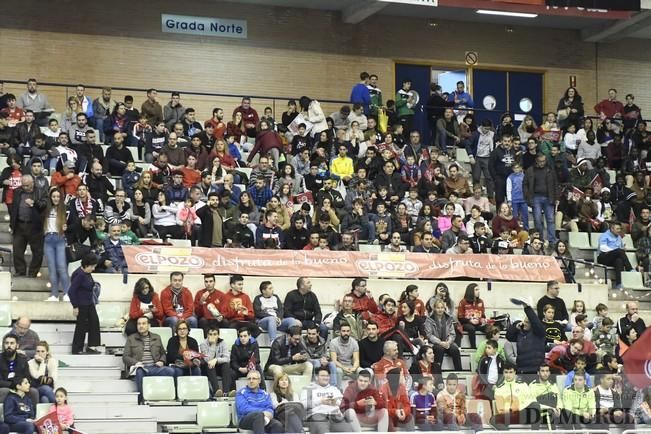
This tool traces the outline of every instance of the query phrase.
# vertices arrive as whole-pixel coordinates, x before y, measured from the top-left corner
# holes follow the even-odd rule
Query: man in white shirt
[[[301,402],[306,410],[310,434],[323,434],[327,432],[352,432],[351,416],[347,413],[355,411],[351,409],[347,410],[346,414],[342,413],[340,409],[340,405],[343,397],[342,393],[337,387],[330,385],[330,376],[328,368],[322,366],[317,369],[316,378],[316,382],[303,389],[301,396]]]

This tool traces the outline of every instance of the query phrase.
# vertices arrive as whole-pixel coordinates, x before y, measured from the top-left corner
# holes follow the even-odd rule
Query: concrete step
[[[122,368],[122,358],[110,355],[92,355],[80,354],[76,355],[70,354],[63,354],[58,356],[58,359],[66,363],[70,368],[85,368],[89,369],[94,368]]]
[[[144,418],[148,419],[153,418],[149,406],[144,406],[121,404],[112,403],[111,405],[88,405],[84,403],[82,404],[75,404],[74,409],[75,421],[102,419],[139,419]]]
[[[121,367],[71,367],[67,368],[59,368],[58,372],[59,378],[63,379],[66,378],[91,378],[95,381],[113,380],[120,379],[122,370]]]
[[[106,392],[105,393],[91,392],[69,392],[69,402],[76,407],[76,403],[103,405],[112,405],[116,404],[131,405],[137,406],[138,395],[137,392],[114,392],[110,393]]]
[[[194,405],[184,405],[182,406],[154,406],[150,408],[151,417],[155,418],[159,424],[164,423],[196,423],[197,407]]]
[[[446,355],[443,360],[440,368],[444,371],[453,371],[454,367],[452,359]],[[461,359],[462,369],[465,371],[471,369],[470,362],[470,356],[462,354]]]
[[[28,316],[33,321],[43,321],[52,322],[59,321],[74,322],[75,320],[72,314],[72,306],[68,303],[59,302],[59,303],[17,300],[11,302],[11,308],[12,318],[15,319],[22,315]],[[130,303],[127,301],[122,302],[101,302],[106,305],[112,304],[118,305],[124,313],[128,312]],[[43,300],[48,296],[45,292],[41,295],[44,295]]]
[[[12,289],[16,291],[25,292],[29,291],[44,292],[49,292],[48,283],[49,283],[46,277],[38,277],[34,278],[28,277],[22,277],[12,276]],[[30,260],[27,260],[28,265]]]
[[[66,388],[69,392],[100,393],[119,393],[136,392],[135,382],[130,380],[107,380],[94,382],[87,379],[82,379],[77,378],[73,379],[63,379],[56,385]]]
[[[130,433],[154,433],[158,431],[156,420],[151,418],[122,418],[118,419],[92,419],[75,421],[75,426],[79,431],[96,434],[109,434],[118,433],[123,434]]]

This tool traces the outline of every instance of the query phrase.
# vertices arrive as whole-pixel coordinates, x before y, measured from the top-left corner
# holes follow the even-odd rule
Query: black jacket
[[[260,367],[260,360],[259,347],[257,342],[254,337],[250,337],[249,343],[245,346],[241,344],[239,338],[236,340],[231,349],[231,355],[230,360],[231,368],[236,371],[241,367],[246,367],[252,355],[255,355],[255,363],[258,368]]]
[[[286,232],[285,230],[284,240],[285,242],[284,249],[295,250],[302,250],[306,246],[309,241],[309,232],[306,228],[302,228],[298,231],[293,224]]]
[[[40,129],[35,122],[28,126],[26,122],[17,123],[14,138],[14,143],[16,147],[20,144],[26,145],[28,142],[30,146],[34,146],[34,141],[36,136],[40,133]]]
[[[379,361],[384,355],[383,348],[385,340],[381,337],[379,335],[377,341],[373,342],[368,339],[368,337],[360,340],[358,344],[360,351],[360,367],[365,368],[369,368],[375,363]],[[418,363],[415,360],[412,364],[412,367]]]
[[[178,360],[183,362],[183,356],[179,354],[180,345],[179,336],[172,336],[169,340],[167,344],[166,355],[167,360],[167,364],[174,364]],[[199,352],[199,346],[196,340],[188,335],[187,340],[187,345],[188,349],[194,351]]]
[[[287,294],[284,303],[284,316],[287,317],[295,318],[301,321],[307,320],[319,324],[322,320],[322,314],[319,302],[317,296],[311,291],[302,296],[298,289],[294,289]]]
[[[479,364],[477,368],[477,373],[479,377],[481,384],[488,385],[488,374],[491,361],[491,358],[485,355],[480,359]],[[503,376],[504,365],[504,361],[501,356],[495,356],[495,362],[497,363],[498,377],[496,384],[500,384],[502,380]]]
[[[532,308],[528,305],[524,310],[527,317],[531,325],[531,329],[527,331],[523,330],[519,327],[520,321],[513,323],[507,331],[506,337],[508,341],[517,343],[517,369],[518,373],[536,373],[545,360],[545,330],[544,326]]]
[[[535,166],[531,166],[525,173],[523,184],[523,191],[525,199],[530,206],[533,206],[535,187],[535,171],[538,170]],[[558,191],[557,177],[555,171],[551,168],[547,166],[539,170],[544,170],[545,173],[547,197],[552,203],[556,201],[558,197]]]
[[[43,232],[43,223],[42,214],[46,207],[46,198],[37,199],[36,189],[34,192],[33,197],[35,202],[31,208],[31,223],[35,231],[39,232]],[[11,209],[10,220],[10,225],[13,230],[15,228],[18,221],[19,209],[19,205],[25,192],[22,187],[20,187],[14,191],[13,205]]]
[[[26,356],[18,353],[16,353],[15,360],[15,364],[14,371],[15,377],[25,377],[30,378],[28,366],[28,360]],[[9,362],[4,356],[4,354],[0,354],[0,387],[5,388],[9,388],[12,380],[8,379],[9,371]]]
[[[103,175],[98,178],[92,175],[86,176],[86,183],[88,187],[88,191],[93,199],[100,201],[102,210],[107,204],[110,193],[112,197],[115,193],[115,189],[107,177]]]
[[[272,342],[270,354],[264,369],[267,370],[270,365],[289,365],[301,363],[305,363],[302,361],[296,361],[292,359],[292,356],[303,353],[307,355],[307,350],[303,345],[302,340],[299,340],[297,345],[291,346],[289,340],[289,335],[281,335]]]

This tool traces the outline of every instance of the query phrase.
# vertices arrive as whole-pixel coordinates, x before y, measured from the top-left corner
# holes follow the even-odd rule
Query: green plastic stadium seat
[[[205,337],[204,339],[203,329],[196,327],[198,328],[192,328],[190,331],[189,336],[195,339],[199,344],[204,341]]]
[[[53,404],[51,403],[39,403],[38,405],[37,403],[36,414],[36,419],[38,419],[48,414]]]
[[[632,238],[630,234],[625,234],[623,237],[623,243],[624,241],[626,251],[634,251],[636,250],[634,246],[634,244]]]
[[[465,148],[457,148],[456,151],[456,158],[457,162],[462,163],[468,163],[470,162],[468,154]]]
[[[115,304],[105,304],[101,303],[97,305],[96,304],[96,308],[100,323],[100,327],[106,328],[110,328],[117,327],[116,324],[122,317],[124,314],[123,308],[119,305]]]
[[[203,376],[182,376],[177,378],[177,394],[180,401],[205,401],[210,398],[209,383],[207,377]]]
[[[233,344],[237,338],[237,329],[225,328],[224,329],[220,329],[219,334],[219,336],[226,344],[229,347]]]
[[[630,263],[633,268],[636,268],[638,264],[637,256],[636,256],[635,252],[626,252],[626,256],[628,257]]]
[[[197,403],[197,424],[203,431],[213,431],[222,432],[229,427],[231,419],[231,407],[229,402],[223,401],[215,401],[211,402],[201,402]],[[235,431],[235,429],[230,430]]]
[[[10,303],[6,302],[2,303],[0,303],[0,326],[7,327],[11,326],[11,307]]]
[[[569,232],[568,234],[570,247],[582,250],[593,250],[594,248],[590,244],[587,232]]]
[[[590,235],[590,239],[591,245],[594,249],[598,249],[599,247],[599,238],[601,237],[602,233],[598,232],[592,232]]]
[[[261,359],[260,363],[263,368],[266,364],[270,355],[270,348],[261,348],[259,349],[260,355],[260,359]]]
[[[143,397],[145,401],[174,401],[176,393],[175,394],[174,378],[165,376],[143,377]]]
[[[360,252],[373,253],[380,253],[381,251],[381,246],[372,244],[360,244],[359,246],[359,250]]]
[[[159,335],[161,339],[163,346],[166,347],[169,340],[172,336],[172,331],[170,327],[150,327],[150,332]]]
[[[636,290],[634,289],[648,290],[648,288],[645,288],[641,273],[637,271],[632,271],[628,272],[622,272],[622,285],[627,289],[631,289]]]
[[[304,375],[289,375],[290,382],[292,386],[292,390],[300,396],[302,389],[308,386],[311,382],[311,378]]]

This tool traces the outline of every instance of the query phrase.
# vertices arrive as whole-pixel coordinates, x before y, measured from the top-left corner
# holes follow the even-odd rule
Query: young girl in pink
[[[188,239],[191,237],[194,224],[198,217],[193,207],[192,200],[189,198],[185,200],[184,207],[179,209],[177,216],[177,221],[182,227],[186,236]]]
[[[74,418],[73,413],[71,408],[67,402],[67,392],[65,388],[60,387],[55,390],[55,404],[59,423],[65,431],[69,431],[70,428],[74,428]]]

